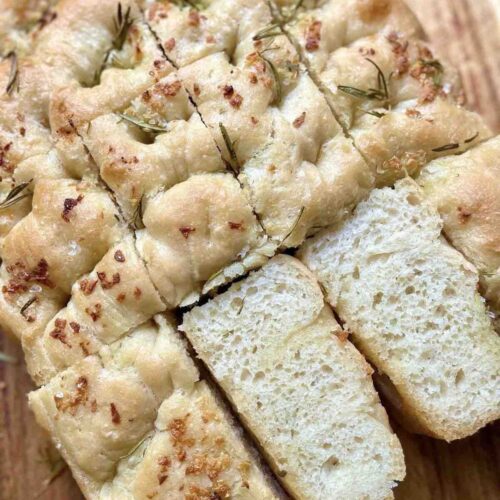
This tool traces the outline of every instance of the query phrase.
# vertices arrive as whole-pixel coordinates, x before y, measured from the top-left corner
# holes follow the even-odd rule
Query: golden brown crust
[[[115,217],[115,208],[106,192],[88,183],[66,180],[46,180],[40,182],[35,189],[33,199],[33,211],[20,222],[4,239],[2,256],[1,281],[2,285],[0,315],[3,327],[26,342],[35,334],[45,327],[48,320],[64,303],[76,278],[93,268],[113,243],[121,237],[123,228]]]
[[[163,317],[158,317],[159,325],[148,323],[136,329],[121,341],[101,349],[98,355],[89,356],[51,380],[48,384],[30,395],[30,404],[39,423],[50,432],[55,443],[72,468],[75,478],[88,498],[193,498],[205,492],[246,499],[256,498],[269,499],[276,498],[272,487],[264,477],[241,437],[232,427],[232,423],[205,383],[198,381],[198,373],[172,326]]]
[[[70,299],[66,307],[57,313],[47,326],[44,331],[25,352],[29,372],[38,384],[46,383],[59,371],[100,350],[102,346],[109,345],[165,308],[149,277],[148,273],[135,248],[135,242],[131,235],[110,248],[91,273],[82,277],[73,285]]]
[[[417,38],[408,37],[402,33],[394,31],[381,33],[359,39],[352,44],[334,51],[329,57],[325,67],[319,76],[323,84],[327,87],[332,104],[343,126],[348,129],[365,113],[377,113],[384,114],[399,103],[406,101],[415,101],[415,104],[423,104],[431,102],[438,97],[456,101],[463,95],[458,72],[434,54],[429,45]],[[413,109],[407,112],[418,116],[419,110]],[[382,86],[379,80],[380,74],[385,79]]]
[[[444,232],[453,245],[461,251],[479,270],[485,295],[496,311],[500,310],[500,161],[500,135],[477,146],[465,154],[436,160],[427,165],[419,178],[419,182],[433,203],[437,206],[444,223]]]
[[[341,47],[349,45],[361,38],[379,33],[388,34],[395,30],[408,36],[422,36],[422,30],[415,16],[402,0],[351,0],[340,2],[333,0],[328,0],[316,8],[316,4],[312,8],[300,10],[286,26],[287,31],[294,37],[301,49],[303,55],[314,72],[319,73],[323,70],[331,53]]]
[[[242,260],[263,242],[257,221],[237,181],[230,174],[205,174],[195,176],[154,197],[145,207],[143,221],[146,228],[138,232],[138,248],[147,265],[153,280],[169,307],[176,307],[189,295],[201,291],[203,283],[216,273],[234,261]]]
[[[435,158],[465,151],[477,143],[490,137],[492,133],[480,116],[443,99],[437,99],[430,103],[413,106],[404,103],[380,118],[367,115],[351,130],[356,146],[367,160],[377,177],[376,186],[391,185],[396,180],[406,175],[415,176],[427,162]]]

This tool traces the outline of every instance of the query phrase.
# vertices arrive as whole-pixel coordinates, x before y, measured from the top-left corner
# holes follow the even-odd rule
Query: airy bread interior
[[[376,189],[365,202],[359,204],[352,217],[333,228],[326,230],[306,243],[299,253],[299,257],[316,275],[326,290],[329,302],[335,307],[357,345],[379,371],[386,374],[400,393],[407,409],[431,435],[449,440],[467,436],[499,416],[498,396],[500,389],[500,340],[494,330],[483,299],[477,291],[478,271],[441,237],[442,222],[437,212],[413,180],[407,179],[397,183],[395,188]]]
[[[401,447],[389,427],[386,415],[373,388],[370,367],[349,341],[323,300],[322,292],[313,277],[297,260],[287,256],[278,256],[245,280],[232,286],[228,291],[185,315],[182,327],[200,357],[208,366],[232,402],[236,410],[262,447],[276,473],[293,496],[299,498],[387,498],[392,488],[404,475],[404,463]]]

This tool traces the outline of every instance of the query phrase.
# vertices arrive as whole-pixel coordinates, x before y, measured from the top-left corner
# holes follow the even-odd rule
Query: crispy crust
[[[420,177],[419,182],[442,216],[446,236],[479,270],[485,296],[490,302],[495,311],[500,311],[500,184],[498,180],[500,176],[500,138],[498,136],[479,145],[470,151],[460,156],[446,158],[432,162],[427,166]]]

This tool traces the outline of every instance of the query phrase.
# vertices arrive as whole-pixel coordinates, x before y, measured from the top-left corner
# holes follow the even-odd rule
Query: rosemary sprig
[[[389,100],[389,93],[387,84],[385,76],[381,69],[373,60],[369,58],[364,58],[369,62],[376,68],[377,72],[377,85],[378,89],[382,90],[385,100]]]
[[[113,19],[114,31],[115,31],[111,46],[106,52],[99,68],[94,73],[92,79],[88,84],[89,87],[93,87],[100,84],[101,76],[104,69],[109,62],[112,55],[113,50],[120,51],[123,47],[127,38],[128,31],[134,22],[134,20],[131,16],[131,7],[129,6],[124,14],[123,9],[121,2],[118,2],[116,15]],[[111,62],[113,64],[117,61],[117,57],[113,57]]]
[[[432,149],[433,152],[440,152],[457,149],[460,147],[460,143],[451,143],[438,147]],[[476,132],[473,136],[464,140],[464,144],[468,144],[475,140],[479,135],[479,132]]]
[[[3,352],[0,352],[0,362],[12,363],[13,364],[17,363],[17,359]]]
[[[7,195],[5,199],[0,203],[0,210],[5,209],[11,206],[25,198],[31,195],[28,193],[22,193],[29,185],[33,181],[29,181],[24,183],[19,184],[19,185],[14,187]]]
[[[230,138],[228,133],[224,125],[219,121],[219,128],[221,132],[227,150],[228,150],[230,157],[230,161],[227,162],[233,172],[236,176],[238,174],[241,168],[234,147],[234,142]]]
[[[8,95],[11,95],[14,90],[18,90],[19,86],[18,75],[19,77],[18,68],[18,64],[16,52],[12,51],[7,54],[6,59],[10,59],[11,63],[9,78],[5,90]]]
[[[26,316],[26,312],[29,307],[35,302],[37,301],[37,297],[35,296],[33,296],[24,304],[20,310],[20,313],[25,319],[29,318]]]
[[[160,126],[151,124],[147,122],[139,120],[129,115],[121,113],[117,113],[119,117],[123,120],[128,122],[140,128],[147,133],[154,133],[156,134],[168,132],[168,128]]]
[[[280,24],[276,23],[270,25],[265,27],[257,32],[253,37],[252,39],[255,41],[261,40],[267,38],[273,38],[277,36],[279,36],[283,34],[280,28]]]
[[[387,106],[389,99],[389,94],[387,82],[385,76],[379,66],[372,60],[368,58],[364,58],[368,61],[377,69],[377,88],[370,88],[366,90],[350,86],[338,85],[337,87],[340,91],[356,98],[383,101]]]
[[[302,206],[299,212],[298,216],[294,222],[291,228],[287,234],[282,240],[279,246],[282,246],[289,237],[290,237],[297,227],[302,217],[305,210],[305,206]]]
[[[273,76],[275,93],[274,102],[278,106],[281,102],[283,93],[282,90],[282,86],[280,76],[276,67],[272,61],[263,55],[263,51],[258,53],[260,57],[269,67]]]
[[[267,38],[273,38],[284,34],[281,28],[288,23],[294,20],[298,12],[304,1],[305,0],[297,0],[294,5],[290,8],[290,12],[286,16],[283,12],[283,10],[277,7],[279,14],[279,21],[269,25],[265,27],[260,30],[253,36],[253,40],[256,41],[261,40]]]
[[[130,16],[131,12],[131,7],[129,6],[124,14],[121,2],[118,2],[117,13],[115,18],[113,19],[115,31],[115,35],[112,44],[113,48],[118,51],[122,49],[126,39],[129,28],[131,27],[134,21]]]

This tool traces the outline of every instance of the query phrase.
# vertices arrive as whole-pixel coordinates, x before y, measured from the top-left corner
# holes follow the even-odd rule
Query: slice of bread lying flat
[[[30,394],[29,400],[38,422],[49,432],[54,443],[70,467],[87,499],[116,500],[185,500],[225,498],[277,500],[281,495],[263,470],[242,436],[209,386],[199,379],[198,371],[186,351],[183,342],[169,322],[162,316],[155,316],[156,322],[145,323],[127,336],[61,372],[46,385]]]
[[[248,429],[253,433],[275,472],[291,495],[298,499],[384,499],[392,496],[391,488],[405,475],[404,460],[400,444],[388,425],[387,416],[372,385],[371,368],[350,342],[334,318],[332,311],[324,302],[321,290],[311,273],[296,259],[283,255],[274,258],[262,268],[211,301],[187,313],[181,327],[228,396]]]
[[[478,275],[476,268],[441,237],[442,222],[437,212],[414,181],[406,179],[397,183],[395,187],[375,190],[367,200],[359,205],[351,218],[309,240],[299,252],[300,258],[317,276],[327,292],[328,299],[352,334],[355,343],[374,365],[389,378],[398,393],[407,416],[424,432],[449,441],[467,436],[500,416],[500,338],[495,334],[483,300],[477,291]]]

